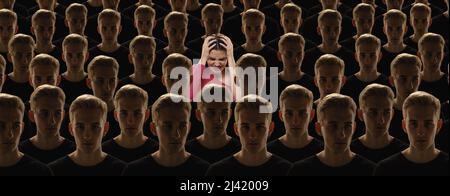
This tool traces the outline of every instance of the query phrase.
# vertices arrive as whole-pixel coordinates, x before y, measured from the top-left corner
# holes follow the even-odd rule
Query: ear
[[[59,86],[59,85],[61,81],[61,75],[58,75],[57,78],[56,85],[54,86]]]
[[[119,121],[119,120],[117,108],[114,110],[114,118],[118,123]]]
[[[238,124],[236,123],[234,123],[233,128],[234,126],[234,131],[237,137],[240,137],[238,128]]]
[[[402,119],[402,128],[405,133],[408,134],[406,127],[406,124],[405,119]]]
[[[443,119],[439,119],[438,122],[436,131],[436,135],[441,131],[443,124]]]
[[[31,122],[35,123],[36,122],[34,116],[34,112],[31,110],[29,110],[28,113],[28,117]]]
[[[85,63],[84,63],[85,65],[86,61],[88,61],[90,56],[89,51],[86,52]],[[84,66],[84,65],[83,65],[83,66]]]
[[[147,121],[150,117],[150,113],[151,113],[150,109],[147,108],[145,112],[145,121]]]
[[[341,88],[344,86],[347,81],[347,77],[346,76],[342,76]]]
[[[28,78],[28,81],[31,87],[32,86],[35,90],[34,86],[31,74],[30,74]]]
[[[163,34],[164,38],[165,38],[169,37],[167,36],[167,32],[165,28],[163,30]]]
[[[106,136],[106,135],[109,131],[110,126],[109,122],[105,122],[104,127],[103,133],[103,137]]]
[[[379,63],[383,57],[383,54],[380,50],[378,58],[377,63]],[[381,47],[382,47],[382,46],[381,45]]]
[[[120,24],[119,29],[118,36],[122,31],[122,24],[121,26]]]
[[[74,137],[75,137],[73,128],[72,127],[72,123],[69,123],[68,127],[70,135]]]
[[[138,29],[137,22],[135,19],[133,22],[133,26],[134,26],[136,30]]]
[[[357,115],[359,120],[363,122],[364,122],[363,113],[362,109],[360,107],[357,111]]]
[[[393,87],[395,87],[394,79],[393,76],[389,76],[389,84]]]
[[[64,46],[62,49],[61,58],[63,61],[64,62],[66,62],[66,59],[64,54],[65,52]]]
[[[275,123],[273,122],[271,122],[269,128],[268,137],[272,136],[271,135],[274,131],[275,127]]]
[[[277,52],[277,57],[280,62],[282,62],[282,54],[279,52],[280,50]]]
[[[163,86],[167,88],[167,85],[164,79],[164,75],[162,78],[161,76],[161,81],[163,85]]]
[[[156,130],[156,126],[154,122],[151,122],[150,125],[150,130],[153,135],[157,137],[158,137],[157,131]]]
[[[69,24],[67,19],[64,19],[64,23],[66,27],[69,27]]]
[[[30,30],[31,34],[34,36],[35,36],[34,29],[31,25]]]
[[[241,32],[245,35],[244,29],[244,25],[242,25],[241,28]]]
[[[320,123],[318,122],[316,122],[315,125],[315,129],[318,135],[323,137]]]
[[[98,34],[101,34],[100,27],[101,26],[97,25],[97,30]]]
[[[205,21],[204,20],[200,20],[201,27],[205,28],[205,24],[204,23]]]
[[[88,77],[86,79],[86,84],[88,88],[92,90],[92,83],[91,85],[92,80]]]
[[[284,118],[282,117],[284,117],[281,110],[280,112],[279,110],[278,115],[278,116],[281,122],[284,122]]]
[[[7,58],[8,62],[12,63],[12,56],[10,52],[7,53]]]
[[[196,109],[195,111],[196,119],[200,122],[202,122],[201,116],[201,112],[200,109]]]
[[[299,22],[299,26],[300,28],[303,24],[303,18],[301,18]]]
[[[353,18],[352,20],[352,26],[355,27],[356,27],[356,22]]]
[[[133,61],[131,53],[131,51],[128,55],[128,60],[130,64],[134,64]]]
[[[311,109],[310,114],[310,118],[309,122],[311,123],[315,117],[316,114],[315,109]]]
[[[316,87],[320,87],[318,85],[318,81],[316,80],[318,80],[317,76],[314,76],[314,83]]]
[[[263,35],[264,35],[267,29],[266,25],[264,23],[263,30]]]
[[[319,25],[318,27],[317,25],[316,32],[320,37],[321,35],[321,33]]]

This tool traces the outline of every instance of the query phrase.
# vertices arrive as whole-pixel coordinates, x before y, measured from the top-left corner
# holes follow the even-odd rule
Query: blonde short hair
[[[16,13],[8,9],[0,9],[0,19],[3,20],[12,20],[16,25],[18,17]]]
[[[85,37],[78,34],[71,34],[67,36],[66,36],[63,41],[62,45],[64,50],[65,47],[69,45],[81,45],[87,52],[88,46],[88,42],[86,38]]]
[[[181,12],[173,11],[172,10],[164,19],[164,28],[168,28],[169,24],[176,21],[182,21],[187,27],[188,23],[188,19],[187,15]]]
[[[300,99],[302,98],[307,100],[308,102],[309,107],[312,108],[313,104],[314,97],[312,92],[308,89],[300,85],[294,84],[287,87],[281,92],[279,100],[280,102],[280,108],[283,109],[285,105],[284,102],[287,98],[293,98]]]
[[[334,19],[339,21],[340,24],[342,21],[342,16],[338,11],[330,9],[326,9],[320,12],[317,21],[318,19],[318,24],[321,24],[322,21],[326,19]]]
[[[33,75],[35,71],[34,72],[34,68],[39,67],[48,67],[52,69],[54,74],[59,74],[60,66],[60,64],[58,60],[54,57],[47,54],[39,54],[32,59],[29,65],[29,70],[31,75]]]
[[[99,13],[98,16],[97,21],[100,26],[102,20],[107,18],[111,18],[115,21],[120,24],[121,20],[121,16],[120,13],[112,9],[105,9]]]
[[[256,9],[250,9],[242,13],[242,24],[244,24],[246,20],[251,18],[256,19],[262,22],[263,23],[265,23],[265,17],[264,13]]]
[[[135,37],[134,37],[130,43],[129,45],[130,53],[134,53],[135,51],[136,46],[139,45],[149,47],[153,50],[156,50],[156,43],[154,38],[152,37],[147,36],[143,35],[139,35]]]
[[[370,13],[373,17],[375,14],[375,9],[372,5],[365,3],[359,3],[353,10],[352,15],[353,13],[353,19],[357,20],[355,19],[357,18],[359,14],[364,13]]]
[[[433,33],[425,33],[420,39],[418,43],[418,46],[419,52],[422,51],[424,43],[432,43],[436,46],[439,45],[439,47],[443,50],[445,46],[445,41],[443,37],[439,34]]]
[[[401,11],[396,9],[392,9],[388,11],[383,15],[383,20],[385,24],[386,22],[387,21],[393,19],[401,19],[402,22],[405,26],[406,24],[407,16]]]
[[[145,107],[147,107],[148,101],[148,94],[146,91],[139,87],[138,86],[129,84],[122,87],[116,92],[114,99],[114,105],[116,109],[119,108],[119,102],[121,98],[127,98],[138,99],[142,100],[144,108]]]
[[[435,111],[435,113],[439,119],[440,115],[441,109],[441,104],[439,100],[434,96],[426,92],[421,91],[417,91],[409,95],[405,100],[402,107],[403,114],[403,118],[406,119],[407,113],[407,109],[413,106],[425,106],[432,107]]]
[[[21,112],[22,116],[23,117],[25,110],[25,106],[22,100],[18,97],[17,96],[4,93],[0,93],[0,108],[5,109],[5,108],[12,109],[17,109]]]
[[[303,50],[304,50],[305,46],[305,40],[303,36],[299,34],[293,33],[287,33],[282,36],[281,37],[278,43],[280,50],[287,44],[294,44]]]
[[[35,110],[37,106],[37,102],[39,99],[44,97],[49,98],[57,99],[59,101],[64,105],[66,97],[62,89],[59,87],[46,84],[45,84],[36,88],[30,97],[30,104],[31,110],[35,111]]]
[[[361,92],[359,96],[359,103],[361,108],[365,107],[366,106],[365,104],[366,100],[370,97],[381,97],[389,99],[393,104],[394,98],[395,100],[395,95],[393,91],[390,87],[384,85],[378,84],[371,84],[367,86],[361,91]]]
[[[356,116],[356,111],[357,107],[356,104],[352,98],[348,96],[335,93],[333,93],[324,97],[319,103],[317,110],[318,111],[317,116],[318,122],[322,122],[323,119],[326,113],[325,109],[333,108],[346,109],[344,108],[350,109]]]
[[[107,120],[107,111],[108,111],[106,103],[100,99],[92,95],[88,95],[86,94],[78,97],[73,101],[70,107],[69,112],[69,118],[71,122],[74,122],[75,112],[80,109],[97,109],[101,111],[101,118],[105,123]]]
[[[419,71],[420,72],[422,68],[422,63],[420,59],[415,55],[407,54],[408,53],[404,53],[400,54],[392,61],[390,66],[391,72],[391,76],[395,76],[395,75],[397,72],[397,70],[400,65],[404,65],[412,67],[417,67]]]
[[[83,15],[87,17],[88,11],[85,5],[77,3],[73,3],[69,5],[66,9],[65,14],[68,19],[70,15],[74,13],[82,13]]]
[[[246,53],[239,58],[236,63],[236,67],[240,67],[244,69],[248,67],[267,67],[267,63],[265,59],[261,56],[256,54],[249,53]]]
[[[33,27],[37,21],[38,20],[48,20],[50,19],[54,25],[56,21],[56,17],[55,12],[54,12],[47,10],[43,9],[39,9],[39,10],[35,12],[32,16],[32,21],[31,19],[32,25]]]
[[[379,51],[380,49],[381,51],[381,40],[377,37],[371,34],[364,34],[359,37],[358,38],[355,43],[355,49],[358,50],[358,46],[362,45],[360,44],[372,45],[376,45]]]
[[[175,68],[176,67],[183,67],[191,71],[192,69],[192,62],[190,59],[183,55],[178,53],[174,53],[170,55],[163,61],[162,68],[162,74],[165,75],[169,75],[171,70]]]
[[[238,100],[234,110],[235,119],[235,123],[239,121],[239,116],[240,112],[244,109],[260,110],[261,106],[267,109],[267,111],[272,111],[273,106],[271,102],[270,102],[266,99],[260,96],[252,94],[245,96]],[[272,116],[270,113],[266,113],[263,115],[267,115],[267,120],[271,121],[272,120]]]
[[[345,71],[345,65],[344,61],[340,58],[332,54],[326,54],[324,55],[323,55],[316,61],[315,66],[315,75],[318,75],[319,68],[323,66],[338,66],[339,68],[339,74],[343,76]]]
[[[118,74],[119,66],[118,62],[114,58],[106,56],[101,55],[96,57],[89,63],[88,68],[88,76],[91,80],[93,78],[95,74],[94,72],[95,68],[100,67],[105,67],[110,68],[114,70],[116,77]]]
[[[430,18],[431,16],[431,12],[432,12],[431,8],[427,5],[422,3],[414,3],[410,10],[410,15],[412,16],[414,13],[419,11],[420,12],[425,12]]]
[[[15,35],[14,35],[10,41],[9,40],[8,47],[9,53],[13,53],[16,46],[17,45],[22,44],[27,45],[34,49],[35,47],[35,42],[33,38],[31,36],[23,34],[17,34]]]
[[[189,119],[190,118],[191,110],[192,110],[191,105],[188,100],[187,101],[185,97],[178,95],[169,93],[163,95],[156,100],[152,106],[152,119],[155,124],[158,120],[159,116],[161,110],[165,108],[170,108],[168,107],[175,109],[183,109],[187,111],[189,115]]]
[[[218,14],[223,17],[224,11],[222,7],[222,6],[215,3],[207,3],[203,8],[201,13],[201,17],[204,18],[209,14]]]
[[[302,11],[301,7],[300,7],[294,3],[289,3],[285,4],[282,8],[280,12],[280,13],[281,18],[285,13],[289,12],[298,14],[300,18],[301,16],[302,18]]]
[[[153,19],[151,20],[155,19],[156,12],[155,11],[151,6],[145,5],[139,5],[141,6],[137,7],[134,13],[134,18],[136,21],[137,16],[142,15],[148,16],[148,18]]]
[[[224,102],[229,103],[230,106],[233,100],[233,96],[229,89],[226,87],[222,85],[214,84],[209,84],[204,87],[203,88],[201,94],[202,95],[200,100],[197,104],[198,108],[201,108],[205,105],[203,104],[209,103],[204,98],[204,96],[208,95],[212,95],[214,99],[218,99],[220,98],[221,102]],[[218,93],[220,93],[220,97],[216,97]]]

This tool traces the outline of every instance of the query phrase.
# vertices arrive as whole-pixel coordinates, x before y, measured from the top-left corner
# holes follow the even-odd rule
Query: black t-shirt
[[[322,151],[324,147],[322,142],[314,138],[309,144],[302,148],[297,149],[293,149],[286,146],[278,139],[271,142],[267,145],[267,147],[268,151],[281,157],[291,162],[292,163],[302,160],[318,153]]]
[[[407,37],[404,41],[405,44],[411,48],[412,48],[417,51],[418,49],[418,43],[414,41],[413,41],[411,36]]]
[[[334,53],[331,53],[334,55],[340,58],[344,61],[345,65],[345,75],[347,76],[355,74],[359,69],[359,67],[354,57],[354,53],[350,51],[343,47],[342,47]],[[304,62],[302,68],[303,71],[308,74],[314,76],[315,74],[314,69],[316,61],[323,55],[326,54],[321,51],[318,47],[309,50],[305,52]]]
[[[4,57],[2,58],[4,58],[6,63],[4,73],[6,75],[12,72],[13,70],[13,65],[12,63],[8,61],[8,52],[0,52],[0,55]],[[1,88],[0,91],[1,93]]]
[[[154,74],[158,76],[162,76],[162,65],[164,61],[170,54],[167,53],[165,49],[162,49],[156,52],[156,56],[155,63],[154,63],[152,71],[153,73]],[[191,60],[198,59],[200,58],[200,54],[189,48],[187,48],[187,50],[182,54],[185,56],[189,59]]]
[[[270,67],[278,67],[279,71],[280,70],[283,68],[282,63],[277,58],[277,51],[267,45],[265,45],[261,50],[257,52],[253,52],[253,54],[256,54],[262,56],[266,61],[267,65],[266,76],[270,76]],[[236,60],[238,59],[245,54],[250,52],[245,50],[242,46],[240,46],[234,50],[234,56]]]
[[[109,129],[107,133],[103,138],[102,141],[107,141],[114,138],[119,135],[121,131],[120,126],[116,119],[114,117],[114,110],[107,113],[107,121],[109,124]]]
[[[100,55],[105,55],[116,59],[119,64],[119,71],[118,78],[122,78],[127,76],[133,73],[133,65],[130,64],[128,57],[129,52],[127,48],[121,46],[115,51],[110,53],[102,51],[97,45],[96,47],[89,49],[89,58],[88,62],[89,62],[96,57]]]
[[[408,46],[406,48],[400,52],[396,53],[392,53],[388,51],[383,47],[381,49],[382,54],[382,58],[378,65],[378,72],[379,72],[387,76],[390,76],[390,67],[391,63],[398,55],[402,53],[406,53],[414,55],[418,54],[417,53],[417,51],[412,48]]]
[[[52,176],[53,174],[49,168],[44,164],[34,159],[27,155],[24,155],[17,164],[14,165],[9,167],[0,167],[0,176]]]
[[[111,156],[107,155],[105,159],[100,163],[94,166],[87,167],[81,166],[77,164],[68,156],[66,156],[56,161],[49,164],[49,166],[53,172],[55,176],[120,176],[122,172],[126,165],[126,164],[118,159]]]
[[[312,156],[294,164],[293,168],[289,173],[290,176],[371,176],[376,165],[372,162],[358,155],[355,155],[351,162],[343,166],[337,167],[331,167],[323,163],[316,155]]]
[[[354,37],[349,37],[351,38],[348,38],[340,42],[341,45],[348,50],[354,52],[355,54],[356,50],[355,47],[356,41]]]
[[[245,36],[241,29],[242,25],[242,16],[239,14],[224,21],[222,29],[222,32],[229,37],[233,42],[235,46],[238,46],[246,42]],[[275,21],[275,20],[269,17],[266,17],[265,20],[266,30],[264,34],[263,33],[262,41],[263,43],[267,43],[269,41],[276,39],[276,38],[281,36],[282,32],[280,28],[279,21]],[[238,58],[235,55],[236,59]]]
[[[352,152],[364,157],[373,162],[376,163],[380,162],[380,161],[389,157],[399,152],[400,152],[408,147],[408,145],[401,141],[395,138],[394,138],[390,143],[389,145],[383,148],[379,149],[371,149],[365,146],[359,139],[355,139],[351,144],[351,148]]]
[[[252,167],[246,166],[240,163],[234,156],[230,156],[214,164],[208,169],[207,176],[286,176],[289,170],[292,166],[292,164],[286,160],[285,160],[278,156],[273,154],[269,160],[265,163],[259,166]]]
[[[91,6],[88,2],[89,1],[86,1],[82,4],[85,5],[88,11],[88,18],[90,18],[90,17],[98,15],[103,9],[103,6],[95,7]],[[96,33],[96,29],[92,29],[90,30],[95,30]],[[88,30],[87,28],[86,30]]]
[[[239,7],[235,7],[235,9],[233,11],[229,12],[224,12],[223,15],[223,20],[224,22],[235,16],[240,14],[241,12],[242,14],[242,9]],[[222,27],[222,31],[224,30]],[[220,5],[220,2],[219,3]]]
[[[435,159],[427,163],[422,164],[414,163],[407,159],[402,153],[398,153],[380,162],[377,166],[374,172],[374,176],[449,176],[449,158],[447,153],[441,152]]]
[[[59,85],[60,88],[64,91],[66,98],[66,103],[69,105],[79,96],[86,94],[92,94],[92,90],[87,86],[87,81],[86,83],[87,76],[82,80],[78,82],[72,82],[68,80],[63,76],[61,76],[61,81]]]
[[[136,161],[130,163],[123,172],[123,176],[203,176],[207,170],[209,166],[207,162],[191,154],[189,158],[182,164],[178,166],[174,167],[166,167],[161,165],[155,161],[153,157],[147,156]]]
[[[104,152],[109,154],[127,163],[137,160],[158,150],[158,146],[157,142],[149,138],[143,145],[137,148],[133,149],[128,149],[121,146],[116,143],[113,139],[107,141],[102,144],[102,149]]]
[[[355,102],[358,106],[359,104],[359,96],[362,91],[365,88],[369,85],[375,83],[384,85],[389,86],[389,84],[388,77],[382,74],[380,74],[376,80],[368,82],[362,81],[357,77],[354,75],[350,76],[346,81],[346,82],[341,91],[341,94],[347,95],[351,97]]]
[[[442,103],[448,100],[449,100],[449,91],[443,89],[448,89],[449,87],[448,78],[448,74],[444,74],[439,80],[433,82],[429,82],[425,81],[422,79],[419,86],[419,90],[421,91],[425,91],[433,95],[440,100],[441,104]]]
[[[22,99],[23,102],[26,103],[29,101],[31,95],[34,90],[32,86],[30,85],[28,81],[24,83],[18,83],[14,81],[6,74],[5,75],[5,79],[2,90],[2,93],[6,93],[17,96]]]
[[[224,147],[217,149],[209,149],[200,144],[197,139],[193,139],[186,143],[186,150],[187,151],[195,155],[212,164],[232,155],[240,150],[241,146],[239,141],[235,138],[231,138],[231,140]]]
[[[20,151],[32,157],[41,162],[46,164],[50,163],[75,151],[76,147],[74,143],[66,139],[64,141],[61,145],[54,149],[50,150],[44,150],[37,148],[28,138],[28,140],[21,142],[19,146]]]
[[[277,38],[273,40],[268,42],[267,45],[268,45],[272,48],[277,51],[279,51],[279,47],[278,42],[279,44],[280,37]],[[318,44],[311,41],[307,39],[305,39],[305,44],[304,49],[305,51],[315,47],[317,47]]]
[[[440,14],[432,19],[432,23],[429,30],[431,32],[437,33],[443,36],[447,44],[446,43],[447,47],[449,43],[449,27],[448,25],[444,25],[442,24],[447,24],[449,23],[449,19],[448,15]]]
[[[404,131],[402,127],[402,125],[403,115],[401,110],[398,110],[394,108],[394,115],[391,121],[389,129],[390,131],[390,135],[396,138],[405,143],[409,144],[409,141],[408,136]]]

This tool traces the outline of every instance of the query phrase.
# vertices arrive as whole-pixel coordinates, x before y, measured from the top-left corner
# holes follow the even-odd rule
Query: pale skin
[[[114,117],[119,124],[121,130],[121,134],[113,139],[118,145],[127,149],[135,149],[145,144],[149,137],[144,136],[144,123],[148,119],[150,115],[150,111],[146,107],[143,100],[140,99],[124,97],[118,100],[118,105],[114,113]]]
[[[187,161],[191,155],[191,154],[186,151],[184,146],[186,142],[187,136],[190,130],[189,114],[189,110],[171,107],[170,107],[168,108],[162,108],[159,112],[157,120],[151,123],[151,129],[152,133],[158,137],[159,141],[159,150],[151,155],[154,160],[159,164],[166,167],[175,167],[181,165]]]
[[[61,77],[59,75],[58,70],[56,70],[51,67],[44,65],[45,66],[40,65],[36,65],[31,71],[30,69],[30,85],[35,89],[40,86],[44,84],[52,85],[53,86],[57,86],[60,82]]]
[[[431,13],[422,12],[418,11],[416,11],[412,13],[410,20],[410,25],[413,27],[414,33],[410,38],[416,43],[418,43],[420,39],[423,35],[427,33],[432,21],[431,17]]]
[[[105,52],[113,52],[117,50],[120,46],[118,42],[118,36],[122,29],[122,25],[121,27],[120,21],[117,21],[113,18],[102,18],[104,19],[100,20],[97,28],[98,33],[101,35],[102,43],[98,44],[99,49]]]
[[[323,18],[321,22],[320,20],[318,25],[317,30],[319,34],[322,38],[322,42],[318,47],[322,52],[327,53],[334,53],[340,49],[341,49],[341,45],[338,43],[341,31],[341,21],[334,19]]]
[[[115,90],[118,84],[117,71],[111,68],[107,67],[98,67],[93,70],[92,78],[88,77],[87,79],[87,83],[89,88],[92,89],[94,96],[95,96],[101,99],[106,103],[108,107],[108,111],[112,111],[114,110],[114,106],[113,99],[115,92]]]
[[[355,111],[353,111],[349,108],[344,108],[330,107],[324,111],[323,117],[319,121],[316,125],[316,130],[324,139],[324,150],[316,155],[320,160],[323,164],[333,167],[338,167],[343,166],[351,162],[356,155],[350,150],[350,145],[352,137],[356,127],[354,120],[355,116]]]
[[[99,164],[106,158],[107,154],[103,152],[101,147],[102,137],[105,136],[108,131],[110,123],[106,122],[106,118],[100,109],[91,109],[81,108],[76,110],[71,121],[69,125],[69,130],[72,135],[75,139],[76,147],[76,151],[68,155],[70,159],[78,165],[86,167],[91,167]]]
[[[379,62],[380,62],[382,58],[382,54],[379,45],[371,44],[360,44],[356,49],[356,51],[355,56],[360,68],[360,71],[355,74],[355,75],[359,80],[367,82],[373,81],[377,79],[381,74],[377,71],[377,66]]]
[[[237,153],[233,155],[240,163],[246,166],[253,167],[260,166],[269,161],[273,154],[267,151],[267,139],[274,129],[274,123],[269,120],[269,114],[265,114],[259,113],[258,109],[248,109],[244,108],[238,113],[239,117],[237,121],[234,126],[235,132],[239,136],[242,146],[241,150]]]
[[[203,123],[203,134],[196,138],[199,143],[203,146],[209,149],[218,149],[222,148],[227,145],[232,138],[228,136],[226,132],[227,126],[231,116],[230,104],[225,102],[214,102],[210,103],[202,103],[201,107],[196,111],[196,115],[197,119]]]
[[[429,82],[437,81],[438,80],[442,78],[442,77],[446,74],[441,71],[440,67],[442,63],[444,56],[444,47],[442,44],[432,43],[423,43],[421,52],[420,50],[418,54],[418,55],[421,59],[423,63],[423,70],[421,73],[422,80]]]
[[[0,52],[8,52],[8,44],[14,34],[16,34],[18,30],[16,22],[12,20],[4,19],[6,18],[1,18],[0,21]]]
[[[284,125],[287,133],[278,139],[287,147],[293,149],[299,149],[303,148],[311,143],[314,138],[308,135],[308,125],[314,117],[315,113],[313,108],[312,110],[312,100],[308,100],[304,98],[288,97],[282,101],[281,106],[281,111],[279,112],[279,116]]]
[[[278,58],[282,63],[283,61],[283,70],[279,73],[279,77],[283,80],[288,82],[292,82],[300,80],[303,76],[304,74],[301,70],[301,66],[303,61],[304,55],[304,46],[298,44],[292,43],[285,43],[279,50],[278,54]]]
[[[365,99],[364,103],[361,103],[361,107],[358,111],[358,115],[359,119],[365,123],[365,130],[366,132],[363,136],[359,137],[360,142],[365,146],[371,149],[381,149],[386,147],[392,142],[394,138],[389,135],[389,127],[392,119],[394,115],[393,104],[393,100],[388,99],[387,97],[376,96],[372,96]]]
[[[393,75],[389,78],[391,85],[395,86],[396,92],[396,97],[394,101],[394,108],[398,110],[402,110],[402,106],[404,102],[405,99],[412,93],[417,91],[421,80],[419,67],[416,66],[412,67],[409,65],[399,65],[397,68],[396,73],[391,74]]]
[[[23,130],[24,125],[22,120],[23,118],[23,112],[16,108],[1,107],[0,110],[0,154],[0,167],[9,167],[14,165],[18,163],[24,155],[18,150],[18,146],[21,134]]]
[[[386,36],[388,41],[383,47],[383,48],[392,53],[398,53],[402,51],[406,48],[406,46],[403,41],[404,35],[407,30],[406,21],[402,21],[401,19],[394,19],[392,18],[384,22],[383,31]]]
[[[33,145],[39,149],[44,150],[52,150],[57,148],[63,143],[65,139],[61,137],[59,132],[64,116],[64,101],[56,97],[42,97],[37,100],[35,108],[29,111],[28,115],[30,119],[30,121],[35,123],[37,128],[37,134],[33,137],[30,140]]]
[[[32,45],[22,44],[16,44],[13,48],[8,54],[8,59],[13,65],[13,72],[8,74],[8,77],[12,79],[14,81],[20,83],[25,83],[30,80],[29,79],[29,72],[28,68],[29,64],[34,56],[34,49]]]
[[[63,47],[63,54],[62,58],[66,65],[67,69],[67,71],[62,74],[62,78],[63,77],[69,81],[73,82],[77,82],[81,81],[86,78],[87,74],[84,69],[84,66],[87,61],[89,57],[88,51],[87,50],[87,46],[85,47],[81,45],[70,45],[70,44]]]
[[[130,77],[132,80],[138,84],[147,84],[153,81],[153,80],[156,76],[152,73],[152,69],[155,59],[156,54],[155,53],[155,49],[141,44],[137,44],[134,49],[130,50],[129,59],[130,63],[134,65],[134,72]]]
[[[410,141],[410,147],[401,152],[409,161],[416,163],[421,164],[427,163],[433,160],[440,154],[440,150],[436,149],[434,141],[435,137],[439,132],[442,127],[443,122],[442,119],[439,119],[439,112],[434,111],[437,110],[430,106],[424,106],[414,105],[404,110],[405,117],[402,122],[402,126]]]
[[[49,53],[55,50],[56,46],[52,44],[53,38],[55,31],[55,21],[53,20],[49,20],[41,18],[37,18],[32,24],[31,31],[34,36],[35,36],[36,40],[36,52],[41,53]]]
[[[265,45],[262,42],[262,37],[266,30],[265,22],[255,18],[247,18],[246,21],[243,21],[242,30],[243,34],[245,35],[246,41],[242,46],[247,52],[257,52],[263,49]]]
[[[345,83],[346,78],[340,73],[340,69],[339,66],[321,66],[317,72],[317,74],[314,79],[316,85],[319,89],[320,95],[320,100],[326,96],[327,95],[334,93],[340,93],[341,89]]]

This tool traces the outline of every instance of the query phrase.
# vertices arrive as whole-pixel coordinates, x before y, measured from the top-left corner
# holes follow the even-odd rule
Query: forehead
[[[239,113],[239,123],[266,123],[268,119],[268,115],[270,115],[272,114],[260,113],[258,109],[242,108]]]
[[[15,24],[13,19],[11,18],[0,18],[0,26],[10,26]]]
[[[189,121],[188,117],[189,117],[188,111],[186,109],[182,109],[173,107],[168,107],[160,109],[158,119],[158,121],[165,122],[184,122]]]
[[[23,43],[17,43],[13,45],[14,52],[17,53],[31,53],[33,50],[33,48],[31,44]]]
[[[401,20],[403,19],[391,17],[386,20],[385,21],[386,25],[391,26],[401,26],[407,23],[406,22],[406,21]]]
[[[69,44],[65,46],[64,47],[65,51],[68,52],[80,52],[84,51],[84,48],[82,44]]]
[[[46,65],[36,65],[33,69],[34,76],[35,75],[50,75],[59,74],[55,72],[57,71],[54,67]]]
[[[138,12],[135,17],[140,21],[145,21],[153,19],[153,18],[150,17],[150,14],[139,12]]]
[[[83,19],[88,16],[86,15],[88,14],[86,14],[82,12],[74,12],[72,11],[70,12],[65,16],[71,19]]]
[[[205,12],[204,16],[206,20],[207,19],[218,19],[220,18],[221,20],[222,16],[220,13],[216,12]]]
[[[322,26],[340,26],[341,22],[337,19],[335,18],[323,18],[323,19],[319,21],[319,25]]]
[[[52,26],[56,23],[54,22],[56,21],[52,20],[45,18],[46,19],[42,18],[38,18],[32,22],[34,23],[32,24],[39,26]]]
[[[301,48],[301,44],[292,42],[284,42],[282,45],[281,49],[287,51],[299,51],[303,48]]]
[[[100,19],[102,20],[99,20],[100,25],[105,26],[115,26],[119,24],[121,22],[115,18],[112,18],[104,17],[102,18]]]
[[[358,45],[357,50],[361,52],[371,52],[378,51],[379,47],[376,44],[372,43],[362,43]]]
[[[142,109],[144,106],[145,108],[143,99],[139,98],[123,97],[118,100],[118,107],[121,109]]]
[[[318,75],[321,77],[330,77],[339,76],[340,74],[340,67],[337,65],[327,65],[323,66],[320,66],[318,70]]]
[[[322,119],[324,121],[328,121],[347,122],[352,121],[354,120],[355,112],[350,109],[351,108],[339,107],[330,107],[326,109],[325,109],[322,114],[323,114]]]
[[[308,100],[307,98],[301,97],[286,97],[283,101],[284,109],[303,109],[307,108],[312,105],[312,100]]]
[[[44,97],[38,98],[36,101],[36,106],[35,104],[36,109],[63,109],[64,104],[62,100],[58,97],[52,97],[46,96]]]
[[[420,71],[418,67],[419,66],[416,66],[400,64],[400,65],[397,66],[397,70],[396,71],[397,75],[406,76],[414,76],[418,75]]]
[[[426,12],[428,11],[422,10],[418,9],[420,10],[414,10],[416,11],[412,12],[412,16],[415,18],[427,18],[431,16],[430,13]]]
[[[261,18],[253,17],[248,17],[244,20],[243,21],[243,25],[250,26],[259,26],[264,24],[264,20],[259,19]]]
[[[92,71],[93,71],[93,76],[99,78],[115,78],[116,76],[116,71],[111,67],[107,67],[97,66],[99,67],[95,67]]]
[[[73,121],[75,121],[71,123],[100,123],[102,120],[103,122],[103,115],[101,109],[97,108],[81,108],[76,110],[75,110],[73,114]]]
[[[133,52],[151,53],[153,51],[151,47],[149,46],[151,45],[136,44],[134,47]]]
[[[226,57],[227,55],[225,51],[221,50],[211,50],[209,54],[210,56],[219,57]]]
[[[358,11],[360,12],[356,12],[356,18],[359,19],[363,19],[361,18],[367,19],[365,18],[370,18],[374,17],[372,13],[368,12],[364,12]]]
[[[421,120],[427,120],[434,119],[436,112],[436,111],[433,106],[432,108],[430,105],[422,106],[418,105],[415,105],[408,107],[405,112],[405,113],[407,116],[405,118]]]
[[[224,102],[211,102],[209,103],[206,102],[202,103],[203,108],[209,110],[213,110],[218,109],[216,110],[230,109],[230,103]]]
[[[391,100],[388,98],[384,96],[370,96],[365,99],[365,104],[364,102],[365,107],[372,109],[379,109],[392,108],[393,106],[393,100]]]
[[[13,122],[22,121],[22,118],[23,114],[19,109],[10,107],[0,107],[0,122]]]
[[[168,21],[164,24],[168,26],[166,27],[173,27],[178,29],[181,28],[187,28],[187,24],[188,25],[184,20],[170,20]]]
[[[440,51],[444,49],[443,45],[440,43],[429,42],[426,42],[422,43],[422,47],[421,45],[422,50],[435,51]]]
[[[301,16],[298,12],[289,10],[284,12],[283,12],[281,16],[286,19],[296,19]]]

